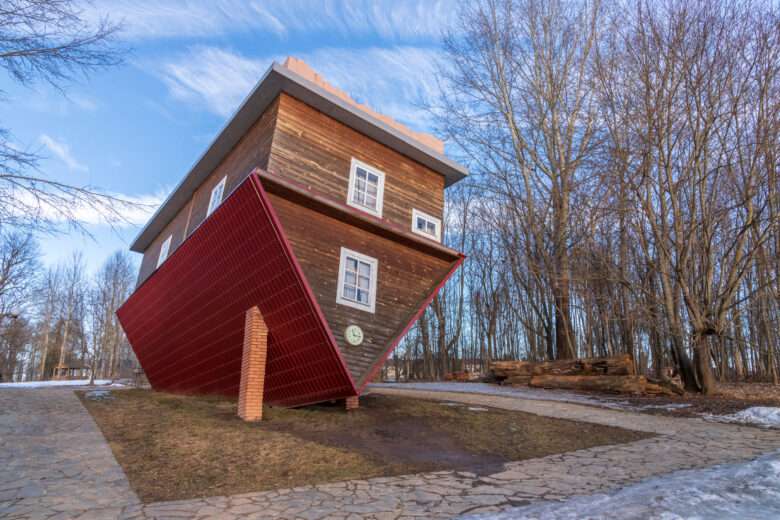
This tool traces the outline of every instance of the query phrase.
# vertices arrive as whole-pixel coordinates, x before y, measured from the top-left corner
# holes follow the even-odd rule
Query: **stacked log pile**
[[[477,381],[479,378],[479,374],[466,370],[464,371],[457,371],[449,373],[444,376],[445,381],[468,382],[473,381]]]
[[[500,384],[556,389],[587,390],[617,393],[660,395],[682,394],[682,390],[670,382],[655,380],[636,374],[632,358],[627,354],[611,357],[553,361],[536,363],[524,361],[497,361],[491,364],[490,375],[492,379]]]

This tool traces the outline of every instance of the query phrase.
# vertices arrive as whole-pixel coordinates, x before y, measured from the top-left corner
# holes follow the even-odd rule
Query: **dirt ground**
[[[627,397],[623,399],[632,405],[641,407],[641,411],[645,413],[682,417],[699,417],[703,415],[729,415],[754,406],[767,406],[776,407],[780,406],[780,387],[762,383],[741,383],[737,384],[719,384],[717,395],[705,396],[692,394],[676,397],[649,396],[643,397]],[[689,405],[675,408],[676,405]],[[670,408],[661,408],[671,404]]]
[[[246,424],[236,416],[236,401],[222,397],[180,396],[143,390],[113,391],[113,401],[93,401],[81,398],[103,432],[136,493],[145,502],[232,494],[336,481],[449,469],[459,469],[482,473],[496,471],[504,461],[528,459],[596,446],[624,443],[646,438],[647,434],[609,427],[542,417],[529,414],[380,395],[362,396],[359,410],[347,414],[342,404],[313,406],[296,409],[266,408],[263,423]]]
[[[720,383],[716,394],[708,396],[689,393],[679,396],[637,396],[598,392],[579,391],[575,393],[596,397],[605,401],[631,405],[633,411],[657,415],[681,417],[699,417],[709,415],[729,415],[751,407],[759,406],[780,407],[780,387],[767,383]]]

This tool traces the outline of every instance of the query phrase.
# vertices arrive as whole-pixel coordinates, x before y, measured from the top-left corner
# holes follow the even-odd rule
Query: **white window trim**
[[[220,205],[224,199],[225,191],[226,179],[226,175],[213,187],[211,191],[207,213],[207,217],[211,215]],[[218,188],[221,188],[220,196],[219,200],[215,202],[215,198],[214,197],[215,193]]]
[[[381,171],[353,158],[351,162],[350,173],[347,197],[347,204],[352,207],[381,218],[382,216],[385,179],[385,174]],[[359,167],[375,175],[379,178],[377,189],[377,205],[376,211],[356,203],[352,202],[352,194],[355,187],[356,179],[356,169]]]
[[[434,239],[438,242],[441,242],[441,220],[428,214],[413,208],[412,213],[412,232],[430,239]],[[434,236],[417,229],[416,223],[418,216],[435,224],[436,231]]]
[[[160,250],[158,255],[157,268],[158,268],[166,261],[168,257],[170,252],[170,248],[172,240],[172,235],[169,235],[166,239],[161,245]]]
[[[337,289],[336,303],[371,313],[375,313],[376,292],[378,273],[378,260],[372,257],[341,247]],[[366,305],[343,298],[343,290],[347,257],[352,257],[371,265],[372,273],[370,283],[369,303]]]

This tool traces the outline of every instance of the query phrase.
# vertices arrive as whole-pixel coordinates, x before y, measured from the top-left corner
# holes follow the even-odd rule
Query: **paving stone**
[[[0,473],[0,502],[7,497],[7,490],[14,490],[17,498],[12,510],[0,510],[0,516],[7,518],[94,518],[105,519],[118,518],[123,507],[139,503],[104,438],[89,414],[71,389],[0,389],[0,421],[2,430],[0,446],[0,465],[3,469]]]
[[[599,447],[524,461],[506,463],[500,471],[486,477],[463,471],[440,471],[426,474],[370,479],[237,495],[141,505],[90,416],[70,390],[61,389],[0,391],[0,463],[0,515],[4,518],[59,518],[144,520],[170,518],[286,518],[348,520],[360,519],[449,518],[462,514],[495,511],[540,500],[561,500],[573,496],[608,491],[649,477],[681,469],[698,468],[720,463],[743,461],[780,448],[780,432],[687,419],[638,414],[565,403],[533,401],[512,397],[382,389],[378,391],[457,403],[469,406],[493,407],[654,433],[660,436],[620,446]]]

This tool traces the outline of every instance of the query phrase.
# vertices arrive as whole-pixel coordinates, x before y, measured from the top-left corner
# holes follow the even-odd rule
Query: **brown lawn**
[[[611,427],[575,422],[495,409],[471,410],[466,406],[379,395],[363,396],[358,410],[347,414],[342,405],[305,407],[297,409],[266,408],[263,423],[245,423],[236,416],[236,401],[221,397],[181,396],[142,390],[113,391],[114,401],[97,402],[81,398],[104,434],[136,493],[145,502],[232,494],[345,480],[449,469],[458,469],[484,473],[498,470],[503,462],[527,459],[596,446],[636,441],[649,435]]]

